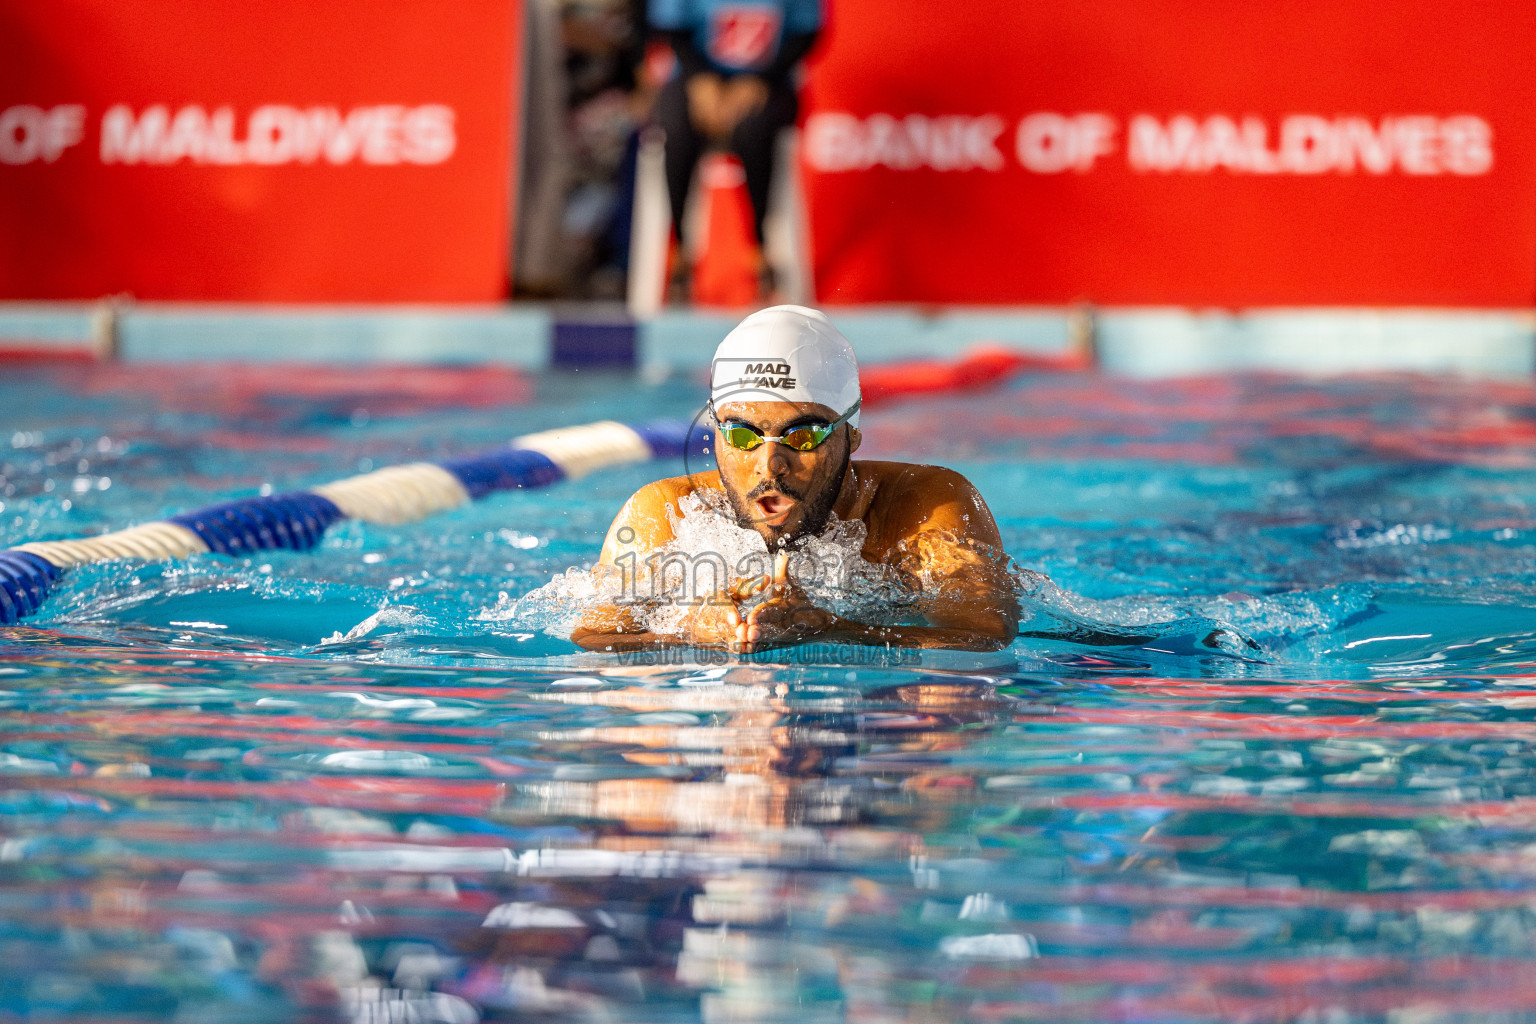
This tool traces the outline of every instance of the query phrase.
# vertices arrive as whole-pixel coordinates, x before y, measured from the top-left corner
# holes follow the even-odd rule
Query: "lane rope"
[[[541,488],[615,465],[682,456],[691,442],[696,452],[707,446],[707,432],[682,420],[633,425],[607,421],[525,435],[494,451],[437,463],[420,462],[386,468],[317,486],[311,490],[248,497],[91,537],[31,542],[0,550],[0,624],[14,624],[38,611],[64,570],[87,564],[123,559],[158,560],[183,558],[209,552],[236,556],[271,549],[309,550],[319,544],[329,526],[346,519],[387,526],[413,522],[504,490]]]

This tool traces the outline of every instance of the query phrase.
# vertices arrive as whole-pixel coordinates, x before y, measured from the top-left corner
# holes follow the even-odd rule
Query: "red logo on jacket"
[[[714,61],[724,67],[735,68],[757,67],[768,63],[776,49],[780,27],[781,15],[777,9],[751,6],[728,7],[717,8],[712,17],[709,38],[709,54]]]

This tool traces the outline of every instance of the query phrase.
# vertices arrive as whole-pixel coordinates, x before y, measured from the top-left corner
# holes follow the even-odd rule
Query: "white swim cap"
[[[711,396],[713,403],[766,401],[809,402],[825,405],[841,417],[860,397],[858,366],[851,344],[821,311],[797,305],[778,305],[750,314],[726,336],[717,348],[711,367]],[[859,419],[856,411],[848,422],[856,427]]]

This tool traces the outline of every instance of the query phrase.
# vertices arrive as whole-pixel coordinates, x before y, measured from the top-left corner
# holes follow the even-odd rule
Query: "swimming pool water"
[[[519,619],[511,603],[567,567],[591,562],[610,518],[634,488],[681,465],[631,466],[537,492],[503,495],[412,527],[338,526],[316,552],[92,567],[67,574],[41,615],[0,635],[0,1019],[206,1021],[1490,1021],[1536,1021],[1536,590],[1536,389],[1529,384],[1397,376],[1324,380],[1265,377],[1152,382],[1063,374],[1035,377],[998,392],[887,404],[866,413],[864,456],[939,461],[970,475],[992,506],[1011,556],[1056,581],[1036,625],[1095,619],[1143,639],[1114,647],[1023,637],[1005,655],[928,660],[844,647],[766,661],[657,664],[587,654]],[[7,369],[0,381],[0,545],[112,529],[270,487],[282,491],[393,463],[470,453],[530,431],[609,417],[633,421],[692,413],[701,382],[598,374],[131,366]],[[1259,651],[1208,650],[1197,638],[1214,622],[1251,636]]]

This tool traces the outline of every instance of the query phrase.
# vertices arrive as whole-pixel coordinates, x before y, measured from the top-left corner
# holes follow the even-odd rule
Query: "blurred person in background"
[[[514,285],[518,297],[614,299],[623,296],[627,267],[638,127],[649,121],[660,82],[652,83],[643,72],[647,29],[643,0],[537,0],[529,4],[525,38],[525,107]]]
[[[559,296],[565,287],[568,268],[561,234],[563,209],[571,177],[570,156],[564,123],[567,89],[564,72],[559,0],[532,0],[526,5],[522,55],[523,89],[519,166],[516,173],[517,203],[512,242],[513,295],[520,298],[548,299]]]
[[[651,80],[646,61],[647,32],[644,0],[564,0],[563,28],[569,96],[569,132],[574,154],[574,188],[565,206],[565,234],[579,268],[575,293],[587,299],[622,299],[625,293],[639,129],[650,120],[660,82]]]
[[[651,28],[666,35],[676,53],[677,69],[657,98],[656,120],[665,133],[665,162],[674,231],[679,239],[691,180],[700,157],[710,148],[726,148],[742,161],[753,212],[763,294],[771,293],[774,285],[766,261],[761,258],[764,225],[778,134],[796,121],[798,105],[794,72],[811,48],[823,24],[822,0],[649,0],[648,15]],[[673,279],[673,295],[682,294],[689,270],[680,263]]]

